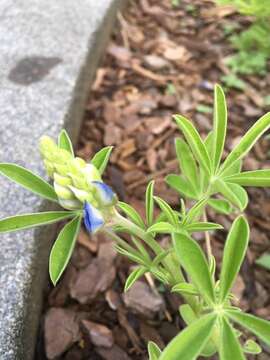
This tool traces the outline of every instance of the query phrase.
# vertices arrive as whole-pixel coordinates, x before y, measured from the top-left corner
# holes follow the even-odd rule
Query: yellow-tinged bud
[[[48,136],[45,135],[41,137],[40,142],[40,151],[42,155],[46,158],[46,153],[53,153],[57,148],[57,146],[53,140]]]
[[[72,186],[69,186],[69,188],[73,193],[77,199],[79,199],[83,204],[86,201],[90,202],[93,198],[92,194],[84,190],[78,189]]]
[[[73,193],[68,187],[59,185],[58,183],[54,181],[54,188],[57,195],[59,199],[70,200],[76,199]]]
[[[84,175],[89,186],[91,186],[91,182],[94,181],[101,181],[101,177],[99,172],[94,165],[90,164],[87,164],[85,168],[83,170]]]
[[[102,182],[101,176],[97,168],[92,164],[87,163],[82,159],[78,157],[74,158],[73,153],[70,152],[57,146],[53,140],[47,136],[43,136],[40,141],[40,149],[48,175],[54,180],[54,188],[59,200],[59,202],[64,208],[72,210],[81,209],[85,203],[91,204],[96,209],[101,211],[105,219],[110,212],[110,208],[115,205],[115,197],[111,189]]]
[[[53,164],[49,161],[45,159],[44,160],[44,164],[49,177],[53,177],[54,172],[55,170]]]
[[[68,174],[72,180],[73,186],[74,186],[79,189],[86,189],[88,187],[87,184],[87,183],[84,177],[79,177],[74,175],[70,173],[68,173]]]
[[[69,177],[60,175],[58,173],[54,172],[53,177],[54,177],[54,181],[58,184],[64,186],[72,185],[72,181]]]
[[[67,165],[55,164],[54,164],[56,171],[57,172],[63,176],[67,175],[69,168]]]

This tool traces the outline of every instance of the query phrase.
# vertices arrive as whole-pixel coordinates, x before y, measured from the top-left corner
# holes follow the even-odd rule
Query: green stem
[[[144,230],[121,215],[118,212],[115,214],[116,224],[122,226],[127,229],[133,234],[144,241],[153,251],[157,256],[165,251],[154,238],[151,234],[147,234]],[[180,263],[174,259],[172,254],[169,258],[168,255],[162,262],[164,266],[170,275],[171,277],[170,286],[174,286],[180,282],[186,282],[186,281],[181,270]],[[187,303],[191,306],[193,310],[197,313],[197,301],[194,296],[183,295],[183,297]]]
[[[152,236],[151,234],[147,234],[144,230],[132,222],[121,215],[117,212],[116,211],[115,218],[118,226],[119,225],[124,227],[124,228],[128,230],[134,235],[138,237],[144,241],[153,251],[156,255],[158,255],[164,252],[164,250],[156,241]]]

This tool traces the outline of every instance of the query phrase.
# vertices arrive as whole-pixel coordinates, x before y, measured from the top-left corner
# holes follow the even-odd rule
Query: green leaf
[[[178,226],[179,222],[178,217],[175,213],[173,209],[162,199],[156,196],[154,196],[154,200],[156,201],[160,208],[165,214],[167,218],[167,219],[172,225],[177,226]]]
[[[235,162],[234,163],[231,167],[227,169],[222,173],[222,177],[226,178],[224,177],[228,176],[233,175],[240,173],[242,166],[242,161],[241,159]]]
[[[147,269],[143,267],[138,267],[131,272],[126,281],[124,289],[124,292],[127,292],[135,282],[147,272]]]
[[[218,229],[223,229],[223,227],[222,225],[210,222],[196,222],[189,224],[186,227],[185,225],[185,230],[192,233],[193,232],[200,232],[213,230]]]
[[[182,294],[195,295],[199,295],[198,291],[195,286],[190,283],[188,283],[182,282],[172,287],[171,292],[176,292]]]
[[[137,251],[135,255],[135,253],[134,249],[133,252],[128,251],[122,247],[118,245],[116,245],[115,248],[116,249],[118,253],[125,256],[134,262],[144,266],[145,265],[146,265],[144,257],[139,253]]]
[[[192,281],[202,295],[208,303],[213,303],[215,299],[213,285],[211,276],[205,256],[199,245],[191,238],[186,236],[187,235],[173,233],[173,238],[175,250],[181,264],[187,273],[190,277]]]
[[[190,324],[198,319],[196,315],[190,306],[191,305],[185,304],[179,307],[180,314],[187,325],[191,325]],[[205,345],[202,350],[200,354],[201,355],[205,357],[209,357],[216,353],[217,350],[215,345],[211,338],[210,338]],[[213,334],[211,337],[213,338],[215,335],[215,329],[213,329]]]
[[[216,320],[215,314],[209,314],[202,317],[187,327],[169,343],[162,353],[159,360],[192,360],[197,358],[210,337]]]
[[[189,182],[184,178],[181,176],[173,174],[171,174],[165,177],[165,179],[166,183],[173,189],[180,193],[180,194],[186,198],[193,199],[197,199],[198,196],[197,195],[192,189]]]
[[[212,113],[212,107],[202,104],[200,104],[196,107],[196,111],[203,113],[210,114],[208,113]]]
[[[58,144],[59,148],[67,150],[73,157],[74,155],[74,153],[72,143],[70,138],[69,137],[68,133],[63,129],[60,133],[58,140]]]
[[[239,342],[237,338],[236,334],[232,327],[229,323],[224,317],[222,320],[222,339],[220,349],[220,359],[223,360],[245,360],[245,358]]]
[[[159,360],[159,358],[162,352],[158,346],[152,341],[149,341],[148,344],[148,350],[149,360]]]
[[[198,319],[195,313],[189,304],[184,304],[180,306],[179,309],[180,314],[186,324],[189,325]]]
[[[40,177],[34,174],[30,171],[18,165],[9,163],[0,163],[0,173],[11,180],[17,183],[28,190],[44,198],[48,199],[52,201],[58,202],[58,198],[53,187],[45,181]]]
[[[146,215],[146,222],[148,226],[151,226],[153,224],[154,214],[154,199],[153,195],[154,189],[154,181],[150,181],[146,189],[145,199]]]
[[[20,215],[8,217],[0,220],[0,233],[9,232],[26,229],[38,226],[50,224],[75,216],[75,213],[70,212],[66,211],[53,211],[49,212],[43,212],[39,213],[27,214]]]
[[[117,205],[118,205],[121,210],[132,220],[135,224],[144,229],[145,227],[145,225],[141,217],[137,211],[127,203],[118,201]]]
[[[110,232],[110,235],[113,239],[118,245],[128,252],[135,255],[136,256],[138,252],[128,243],[120,237],[115,234],[113,233],[115,232]],[[134,237],[131,237],[131,238],[133,242],[136,246],[139,245],[139,241],[136,241]],[[146,254],[142,254],[143,256]],[[141,243],[140,245],[142,246]]]
[[[81,221],[81,216],[78,216],[68,223],[64,227],[60,232],[53,246],[50,254],[49,265],[49,272],[51,280],[54,285],[57,283],[64,271],[71,257],[75,244],[78,233],[80,229]]]
[[[225,177],[227,178],[224,178],[224,181],[244,186],[265,187],[269,187],[270,185],[270,170],[257,170],[253,171],[249,171],[245,172]]]
[[[175,227],[169,223],[165,222],[159,222],[154,224],[147,229],[147,233],[171,233],[176,231]]]
[[[231,310],[227,310],[226,313],[231,319],[240,325],[247,329],[254,334],[269,346],[270,346],[270,322],[259,318],[253,315],[244,313],[240,311]]]
[[[113,147],[112,146],[108,146],[103,148],[95,154],[91,161],[91,162],[99,171],[100,175],[102,175],[105,170],[109,160]]]
[[[227,238],[224,249],[223,258],[220,279],[220,300],[221,302],[225,301],[227,297],[239,271],[247,249],[249,238],[249,228],[247,220],[242,216],[240,216],[234,221]]]
[[[270,254],[264,254],[256,260],[256,264],[257,264],[263,267],[268,270],[270,270]]]
[[[220,193],[228,200],[234,205],[236,206],[242,211],[245,209],[248,203],[248,197],[246,192],[240,185],[227,182],[224,181],[218,178],[215,182],[214,187],[216,191]]]
[[[206,199],[202,199],[196,203],[195,204],[188,212],[187,215],[183,221],[183,224],[191,224],[196,219],[201,216],[203,209],[207,203],[208,200]]]
[[[131,235],[131,239],[133,243],[137,248],[142,256],[145,260],[145,262],[150,262],[151,260],[151,259],[148,253],[145,249],[140,239],[138,239],[134,236]]]
[[[171,250],[169,249],[167,250],[162,252],[155,257],[152,262],[151,266],[154,267],[159,265],[161,261],[163,261],[165,257],[167,257]]]
[[[181,172],[183,173],[193,186],[193,190],[195,193],[197,189],[199,184],[198,179],[198,171],[197,166],[191,151],[189,147],[186,143],[185,141],[178,137],[175,141],[176,154],[179,162]]]
[[[208,201],[208,205],[212,207],[213,209],[222,214],[226,214],[227,215],[234,211],[233,210],[233,209],[229,202],[227,200],[217,199],[209,199]]]
[[[196,129],[190,121],[184,117],[180,115],[174,115],[174,118],[181,131],[182,131],[195,157],[199,163],[204,169],[208,174],[211,174],[211,161],[205,145]]]
[[[223,151],[226,136],[227,124],[227,114],[226,101],[224,93],[222,89],[219,85],[216,85],[215,88],[214,111],[214,120],[213,143],[214,165],[215,171],[219,166]]]
[[[270,113],[268,113],[263,116],[251,127],[240,141],[228,156],[224,162],[221,168],[221,173],[222,173],[240,159],[242,159],[250,150],[263,133],[264,133],[269,129],[270,125]]]
[[[256,355],[261,353],[262,351],[261,347],[253,340],[252,339],[248,339],[245,343],[243,349],[245,353],[252,354]]]

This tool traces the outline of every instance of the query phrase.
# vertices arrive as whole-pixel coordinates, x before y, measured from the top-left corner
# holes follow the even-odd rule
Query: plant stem
[[[208,231],[205,232],[205,237],[206,249],[208,260],[210,261],[212,256],[212,252],[211,241],[210,235]],[[207,219],[206,210],[204,210],[203,215],[203,219],[206,223],[207,221]]]
[[[144,241],[153,251],[157,256],[165,251],[164,250],[159,243],[155,240],[151,234],[147,234],[144,230],[121,215],[116,211],[115,217],[117,225],[122,226],[127,229],[133,234]],[[165,258],[162,262],[164,266],[170,275],[171,279],[170,286],[173,286],[181,282],[186,282],[186,281],[181,270],[180,263],[176,264],[173,258],[170,256]],[[192,296],[187,295],[183,295],[183,297],[188,304],[190,305],[193,310],[197,313],[197,300]]]
[[[132,222],[121,215],[117,212],[116,212],[115,216],[117,224],[118,225],[122,226],[126,229],[128,230],[134,235],[138,237],[144,241],[153,251],[156,255],[158,255],[164,252],[164,250],[152,236],[152,235],[147,233],[141,228]]]

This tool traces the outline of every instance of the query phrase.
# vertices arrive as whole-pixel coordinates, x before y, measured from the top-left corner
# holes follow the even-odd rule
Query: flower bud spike
[[[86,228],[90,233],[94,233],[100,229],[104,224],[104,220],[100,211],[98,210],[89,203],[87,202],[85,202],[84,207],[84,223]]]
[[[97,192],[97,195],[100,201],[102,206],[111,206],[115,204],[117,198],[116,195],[110,187],[106,184],[102,182],[98,181],[92,181],[91,183],[95,188]]]
[[[64,209],[71,210],[77,210],[82,208],[82,204],[79,200],[73,199],[75,200],[69,200],[59,199],[59,203]]]

